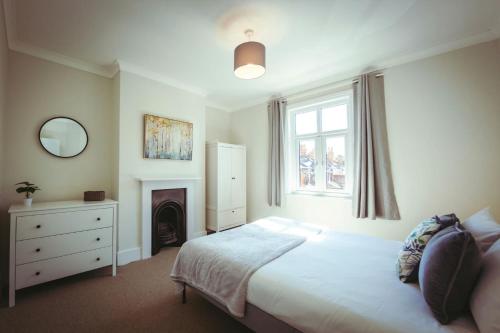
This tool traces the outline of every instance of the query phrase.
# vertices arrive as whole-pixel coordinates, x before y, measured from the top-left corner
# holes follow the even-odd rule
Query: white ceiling
[[[272,95],[294,91],[357,73],[370,68],[378,68],[500,37],[500,0],[305,0],[301,1],[287,0],[263,1],[211,0],[5,0],[9,44],[11,48],[72,64],[104,74],[110,73],[116,60],[128,68],[155,76],[173,84],[207,96],[208,101],[231,110],[258,103]],[[237,79],[232,72],[233,50],[236,45],[246,40],[243,31],[248,28],[255,29],[254,40],[263,42],[267,49],[267,72],[263,77],[251,81]]]

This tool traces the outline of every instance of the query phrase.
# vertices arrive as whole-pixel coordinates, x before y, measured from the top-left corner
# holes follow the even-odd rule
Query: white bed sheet
[[[395,268],[395,262],[402,243],[364,236],[338,233],[328,231],[310,239],[301,245],[257,270],[250,279],[247,294],[247,301],[275,317],[304,332],[366,333],[373,332],[438,332],[442,333],[457,332],[479,332],[471,316],[465,316],[445,326],[436,321],[424,300],[417,284],[404,284],[399,281]]]

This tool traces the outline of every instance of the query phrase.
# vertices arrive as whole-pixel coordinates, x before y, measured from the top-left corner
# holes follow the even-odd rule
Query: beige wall
[[[4,115],[6,107],[6,95],[7,81],[8,59],[8,48],[6,36],[5,22],[5,18],[3,10],[3,4],[0,4],[0,202],[2,199],[3,171],[3,153],[4,141],[3,137],[4,129]]]
[[[230,143],[231,137],[231,129],[230,125],[231,117],[231,113],[216,108],[210,107],[206,107],[206,141],[209,142],[213,141],[224,142]]]
[[[5,116],[5,121],[9,125],[6,130],[5,163],[5,186],[10,202],[21,201],[22,197],[16,194],[14,183],[25,180],[33,181],[43,189],[35,194],[34,201],[62,200],[83,198],[83,190],[105,190],[109,195],[112,188],[112,157],[113,146],[112,137],[116,127],[112,121],[112,89],[111,80],[92,74],[80,71],[11,51],[9,64],[8,111]],[[65,159],[51,156],[39,145],[38,132],[42,123],[53,116],[68,116],[78,121],[86,128],[89,138],[87,149],[77,157]]]
[[[3,149],[5,145],[4,133],[5,129],[5,124],[4,117],[6,110],[7,99],[6,94],[8,75],[8,47],[6,37],[5,23],[2,3],[0,3],[0,287],[2,287],[4,279],[7,275],[7,261],[3,259],[8,256],[9,243],[4,235],[8,235],[8,225],[4,222],[7,218],[7,214],[4,209],[7,205],[4,195],[3,187],[4,173],[3,175],[4,168],[3,164],[4,158],[4,154]]]
[[[112,167],[114,171],[112,182],[112,196],[114,199],[119,201],[119,144],[120,128],[119,124],[120,120],[120,71],[112,78],[112,121],[116,128],[112,139],[113,149],[112,155],[113,161]]]
[[[22,196],[15,193],[14,183],[25,180],[33,181],[43,189],[34,195],[34,201],[81,199],[85,190],[105,190],[108,197],[120,199],[119,224],[119,250],[140,247],[139,215],[140,211],[139,184],[135,177],[146,176],[180,177],[185,176],[202,178],[197,199],[201,204],[198,216],[202,217],[194,231],[204,231],[204,153],[205,131],[205,106],[203,98],[130,73],[119,72],[112,80],[14,52],[10,52],[7,98],[8,102],[4,122],[9,125],[2,134],[2,142],[6,142],[4,154],[4,196],[1,202],[1,243],[3,249],[0,260],[3,272],[7,270],[8,240],[8,221],[7,208],[12,202],[22,202]],[[194,148],[193,161],[143,160],[143,117],[145,113],[154,114],[192,122],[194,127]],[[45,152],[38,142],[38,129],[44,121],[56,115],[73,117],[86,127],[89,137],[89,144],[85,152],[78,157],[67,159],[56,158]]]
[[[120,72],[119,157],[119,251],[125,251],[139,248],[141,244],[140,216],[141,212],[141,188],[137,177],[199,177],[204,179],[205,133],[205,106],[203,98],[152,80],[126,72]],[[143,114],[151,114],[181,120],[193,122],[193,161],[162,160],[151,160],[143,158]],[[196,199],[201,203],[198,216],[204,217],[204,181],[201,185],[203,189]],[[204,218],[195,226],[195,231],[204,231]]]
[[[4,115],[4,131],[2,139],[4,143],[3,170],[3,185],[4,196],[1,203],[1,220],[2,230],[0,242],[8,245],[8,217],[6,212],[10,203],[22,201],[22,196],[16,193],[14,184],[21,181],[28,180],[40,186],[42,191],[35,193],[33,201],[81,199],[85,190],[105,190],[107,194],[111,195],[113,169],[111,156],[113,151],[112,135],[116,128],[112,120],[112,91],[111,80],[92,74],[42,60],[15,52],[10,52],[7,94],[7,111]],[[38,131],[44,121],[57,115],[72,117],[84,125],[88,133],[89,141],[87,149],[80,155],[74,158],[63,159],[49,155],[41,146],[38,139]],[[0,260],[5,268],[7,261],[7,251],[4,251]]]
[[[499,41],[498,40],[386,70],[387,121],[396,191],[404,223],[412,226],[425,216],[439,213],[456,212],[459,217],[464,218],[486,206],[491,206],[493,213],[500,219],[500,187],[495,185],[500,183],[500,156],[499,152],[500,136],[500,63]],[[403,235],[410,228],[395,223],[390,235]]]
[[[247,145],[248,220],[272,214],[291,217],[329,226],[339,230],[373,235],[393,239],[403,239],[421,219],[436,214],[456,212],[461,219],[486,206],[491,206],[494,214],[500,219],[500,156],[498,152],[500,141],[500,41],[494,41],[388,69],[385,74],[388,131],[396,193],[402,217],[402,221],[366,220],[356,220],[351,217],[351,200],[339,198],[287,195],[285,208],[268,208],[266,201],[267,167],[267,113],[265,104],[231,114],[232,141]]]

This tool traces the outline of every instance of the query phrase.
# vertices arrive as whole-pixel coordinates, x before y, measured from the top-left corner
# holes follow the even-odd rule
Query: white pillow
[[[500,240],[497,240],[483,256],[482,270],[475,287],[471,295],[470,304],[470,310],[481,333],[496,333],[500,332]]]
[[[479,248],[484,252],[486,252],[494,242],[500,238],[500,226],[490,212],[489,208],[484,208],[467,219],[462,223],[466,230],[468,230],[474,237]]]

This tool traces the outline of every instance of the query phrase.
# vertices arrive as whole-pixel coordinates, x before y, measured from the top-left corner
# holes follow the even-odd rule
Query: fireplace
[[[142,239],[140,251],[140,259],[146,259],[151,257],[152,243],[152,239],[153,197],[152,192],[159,190],[184,189],[185,235],[185,239],[187,240],[206,235],[202,203],[204,199],[202,189],[201,178],[193,177],[178,178],[152,177],[138,177],[137,179],[141,184],[141,237]]]
[[[151,254],[154,255],[158,253],[162,247],[169,246],[181,246],[186,240],[186,188],[177,188],[173,189],[152,190],[152,210],[151,219],[152,225],[151,232]]]

